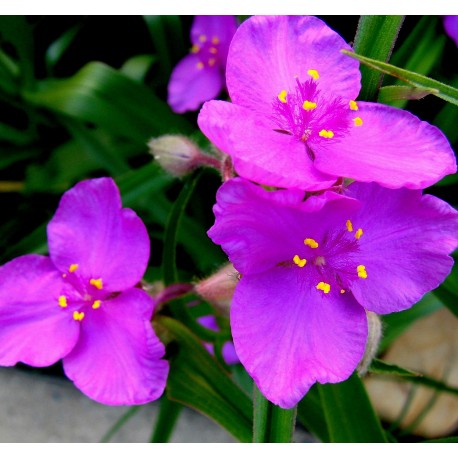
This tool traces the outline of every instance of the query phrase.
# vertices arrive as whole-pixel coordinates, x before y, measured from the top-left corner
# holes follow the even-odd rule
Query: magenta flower
[[[99,402],[112,405],[145,403],[157,399],[163,392],[168,371],[168,363],[161,359],[164,355],[164,347],[155,334],[150,322],[155,304],[147,293],[137,287],[146,268],[149,257],[149,238],[144,224],[132,210],[121,207],[119,191],[111,178],[101,178],[81,182],[63,195],[58,208],[47,229],[50,257],[35,255],[21,256],[0,267],[0,365],[10,366],[20,362],[39,367],[50,365],[63,358],[64,372],[84,394]]]
[[[221,91],[225,85],[224,73],[229,45],[237,27],[235,16],[196,16],[191,31],[191,40],[192,44],[191,53],[181,60],[173,70],[168,87],[168,102],[174,112],[181,113],[188,111],[197,110],[203,102],[215,98]]]
[[[458,16],[456,15],[450,15],[444,17],[444,21],[443,22],[445,30],[449,37],[453,39],[457,46],[458,46]]]
[[[241,275],[231,306],[231,327],[237,355],[264,395],[272,402],[284,408],[292,408],[315,382],[334,383],[346,380],[356,368],[364,353],[367,336],[366,310],[381,314],[404,310],[414,304],[427,292],[437,287],[450,272],[453,262],[448,254],[458,246],[458,212],[440,199],[409,189],[390,190],[375,184],[353,183],[348,189],[349,197],[328,191],[322,195],[310,197],[305,201],[303,192],[291,190],[269,192],[241,178],[236,178],[223,184],[218,193],[215,207],[216,223],[207,233],[214,242],[221,245]]]
[[[249,18],[239,27],[231,43],[227,61],[226,83],[232,102],[212,101],[206,103],[199,114],[198,123],[204,134],[219,148],[231,156],[237,173],[247,179],[272,186],[310,190],[326,189],[342,176],[365,182],[374,181],[388,188],[406,187],[416,189],[427,187],[446,175],[456,172],[455,156],[447,140],[440,130],[403,110],[376,103],[356,102],[360,87],[359,65],[357,61],[341,53],[341,49],[352,50],[341,37],[320,20],[313,17],[268,16]]]

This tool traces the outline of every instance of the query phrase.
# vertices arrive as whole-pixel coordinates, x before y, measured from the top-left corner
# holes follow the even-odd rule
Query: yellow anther
[[[353,231],[353,226],[351,221],[349,220],[346,221],[346,226],[348,231],[351,232]]]
[[[306,259],[302,259],[297,255],[295,255],[293,259],[293,261],[296,265],[300,267],[304,267],[306,264]]]
[[[67,307],[68,303],[67,305],[67,300],[65,296],[61,295],[62,296],[59,296],[58,300],[59,306],[63,308]]]
[[[357,111],[359,109],[356,101],[352,100],[349,103],[350,110]]]
[[[204,63],[202,62],[198,62],[196,65],[196,66],[199,70],[204,68]]]
[[[317,80],[319,78],[319,74],[317,70],[313,69],[311,69],[307,71],[307,74],[310,76],[315,80]]]
[[[309,111],[314,110],[317,106],[318,105],[314,102],[311,102],[307,100],[305,102],[304,100],[303,106],[302,106],[304,110]]]
[[[362,235],[363,235],[363,231],[360,227],[356,232],[355,234],[355,238],[359,240]]]
[[[334,134],[333,131],[329,130],[326,130],[324,129],[319,132],[319,136],[326,138],[333,138]]]
[[[213,36],[211,42],[216,45],[219,44],[220,41],[218,37],[217,36]]]
[[[78,321],[82,321],[85,315],[85,313],[83,312],[74,311],[73,314],[73,316],[74,320]]]
[[[340,292],[342,294],[344,294],[346,292],[345,289],[341,289]]]
[[[207,39],[206,35],[203,34],[199,36],[199,41],[203,43],[207,41]]]
[[[68,270],[69,270],[70,274],[71,273],[75,272],[78,268],[80,266],[77,264],[71,264]]]
[[[218,51],[216,47],[211,47],[209,50],[210,53],[213,54],[217,54]]]
[[[100,308],[101,304],[101,301],[99,300],[95,300],[93,304],[92,303],[92,308],[95,309],[96,309]]]
[[[359,117],[357,117],[353,119],[354,123],[355,126],[359,126],[363,125],[363,120]]]
[[[304,243],[305,245],[310,247],[314,249],[318,247],[319,246],[317,242],[314,239],[310,238],[306,238],[304,241]]]
[[[279,98],[280,102],[285,103],[287,102],[286,98],[287,96],[287,92],[286,90],[282,90],[278,95],[278,100]]]
[[[199,45],[195,44],[193,44],[193,46],[192,46],[190,51],[192,52],[190,53],[197,53],[200,49]]]
[[[100,290],[103,288],[103,283],[101,278],[97,279],[91,279],[89,283],[96,288]]]
[[[208,61],[208,65],[210,66],[214,66],[216,62],[216,59],[214,58],[210,58]]]
[[[364,279],[366,279],[368,275],[366,269],[364,265],[358,265],[357,268],[358,277]]]
[[[326,295],[327,294],[330,292],[330,284],[323,282],[319,282],[316,287],[316,289],[323,291]]]

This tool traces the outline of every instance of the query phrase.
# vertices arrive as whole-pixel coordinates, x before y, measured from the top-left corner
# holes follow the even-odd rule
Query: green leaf
[[[434,89],[428,89],[418,88],[407,86],[385,86],[380,89],[378,98],[378,102],[387,104],[394,101],[405,100],[418,100],[423,98],[428,95],[437,95],[438,91]]]
[[[160,401],[160,409],[158,418],[152,435],[149,442],[156,443],[165,443],[169,441],[177,421],[182,409],[182,405],[172,401],[165,396],[163,396]]]
[[[137,55],[132,57],[125,62],[120,69],[120,72],[127,76],[133,80],[139,82],[139,83],[143,82],[146,76],[152,65],[156,60],[154,56],[150,55]]]
[[[347,380],[338,384],[331,384],[319,385],[319,391],[324,412],[329,431],[330,442],[387,442],[386,436],[372,407],[365,389],[358,375],[355,373]]]
[[[297,410],[297,416],[300,423],[310,432],[319,438],[323,442],[330,442],[329,432],[324,411],[322,405],[321,397],[318,384],[314,384],[304,398],[299,402]]]
[[[458,265],[455,263],[450,274],[440,286],[433,291],[433,294],[437,296],[452,313],[458,318]]]
[[[79,32],[81,28],[82,24],[76,24],[76,25],[68,29],[51,44],[46,51],[45,57],[46,67],[49,74],[54,67],[60,60],[67,50]]]
[[[414,87],[426,90],[437,90],[436,96],[453,104],[458,105],[458,89],[417,73],[410,71],[376,60],[372,59],[344,50],[340,51],[349,56],[358,60],[369,67],[398,78]]]
[[[354,47],[356,53],[382,61],[388,61],[404,19],[404,16],[361,16],[355,38]],[[375,100],[377,92],[382,83],[383,76],[378,69],[366,68],[361,68],[361,80],[362,88],[359,97],[362,100]]]
[[[147,87],[134,81],[120,72],[100,62],[91,62],[86,65],[70,78],[57,80],[48,79],[38,83],[36,90],[32,91],[24,91],[23,96],[31,104],[86,122],[90,122],[114,135],[122,136],[135,142],[146,149],[146,143],[150,137],[172,132],[191,133],[193,129],[189,123],[182,117],[172,113],[168,105],[162,101]]]
[[[173,356],[170,362],[171,366],[167,384],[167,396],[172,400],[180,402],[201,412],[215,421],[241,442],[251,442],[252,430],[252,403],[248,396],[231,380],[228,375],[216,362],[192,333],[179,322],[171,318],[162,316],[157,319],[160,334],[162,330],[179,343],[178,355]]]

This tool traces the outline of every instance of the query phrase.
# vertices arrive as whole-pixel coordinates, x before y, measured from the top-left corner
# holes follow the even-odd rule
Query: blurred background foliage
[[[154,163],[146,145],[150,138],[172,133],[188,135],[206,149],[210,147],[196,125],[197,113],[174,114],[166,104],[167,85],[172,69],[189,51],[190,16],[1,16],[0,21],[0,209],[0,264],[27,253],[47,254],[46,227],[63,192],[82,179],[103,176],[113,176],[121,189],[124,205],[133,208],[147,225],[152,244],[150,263],[146,276],[149,281],[162,280],[165,231],[174,205],[183,189],[183,181],[168,176]],[[359,378],[354,377],[340,385],[314,387],[299,408],[298,417],[301,424],[323,441],[359,441],[363,439],[402,439],[398,425],[383,434]],[[185,203],[176,217],[176,259],[177,281],[191,281],[213,273],[226,260],[222,251],[211,243],[205,233],[213,223],[212,204],[221,179],[214,170],[204,170],[192,186],[191,194],[181,198]],[[453,41],[445,35],[440,17],[408,16],[405,20],[390,60],[393,65],[423,74],[454,87],[458,87],[458,51]],[[241,401],[227,399],[228,393],[218,393],[210,407],[202,399],[209,394],[215,381],[210,380],[188,392],[180,385],[193,370],[207,368],[224,385],[223,375],[210,365],[207,354],[198,354],[197,359],[181,363],[180,370],[172,371],[170,391],[181,402],[193,405],[197,410],[213,409],[215,419],[241,440],[248,439],[251,417],[250,404],[244,392],[230,394]],[[458,269],[454,270],[447,281],[410,310],[384,317],[384,335],[380,355],[417,320],[445,307],[458,317]],[[397,90],[383,88],[378,94],[379,101],[410,110],[421,118],[440,127],[458,151],[458,107],[431,95],[419,100],[397,100]],[[358,25],[359,16],[323,16],[324,21],[351,43]],[[458,203],[458,177],[447,177],[426,191],[442,198],[456,207]],[[192,335],[177,322],[166,326],[184,348],[195,349]],[[233,376],[242,387],[250,386],[242,368],[233,368]],[[401,377],[410,375],[382,365],[377,371]],[[343,420],[339,415],[361,406],[359,417]],[[403,83],[392,77],[384,77],[384,87]],[[221,412],[232,407],[232,420],[225,419]],[[243,419],[244,425],[230,429],[237,416]],[[448,390],[439,384],[434,387],[435,391]]]

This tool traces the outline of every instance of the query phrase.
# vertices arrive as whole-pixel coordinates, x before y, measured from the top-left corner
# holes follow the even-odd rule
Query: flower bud
[[[234,269],[233,264],[227,264],[211,276],[195,284],[194,289],[197,294],[205,300],[212,304],[225,315],[229,315],[229,310],[235,288],[241,275]]]
[[[165,135],[160,137],[151,139],[148,144],[151,153],[164,170],[176,177],[182,177],[191,172],[196,168],[202,165],[213,167],[219,170],[221,166],[218,159],[204,153],[196,144],[186,137],[178,135]]]
[[[378,315],[374,312],[366,311],[366,315],[368,324],[368,337],[367,341],[364,355],[357,368],[358,372],[360,376],[364,376],[377,353],[379,345],[382,335],[382,323]]]

